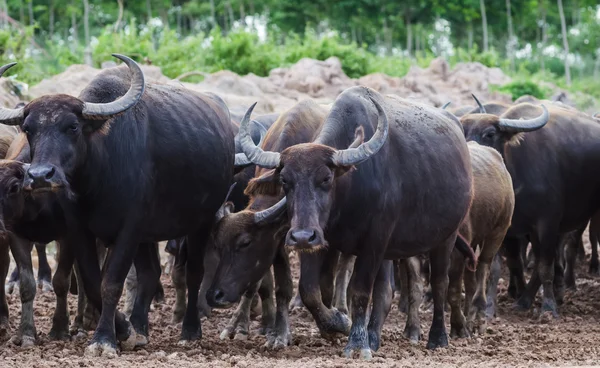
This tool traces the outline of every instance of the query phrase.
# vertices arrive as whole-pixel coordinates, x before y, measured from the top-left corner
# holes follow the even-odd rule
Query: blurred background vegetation
[[[249,73],[265,76],[272,69],[291,64],[306,56],[322,60],[332,56],[339,57],[345,72],[353,79],[377,71],[396,77],[405,75],[412,65],[427,66],[434,57],[443,56],[453,65],[459,62],[476,61],[490,67],[498,67],[515,78],[512,84],[498,88],[514,95],[529,93],[543,97],[548,92],[538,84],[547,81],[566,89],[600,97],[600,4],[596,0],[525,0],[406,0],[401,2],[388,0],[208,0],[0,0],[0,58],[3,63],[18,61],[13,73],[16,79],[31,84],[58,73],[73,63],[85,63],[98,67],[114,52],[126,54],[141,62],[160,66],[166,76],[173,78],[190,71],[212,72],[227,69],[243,75]]]

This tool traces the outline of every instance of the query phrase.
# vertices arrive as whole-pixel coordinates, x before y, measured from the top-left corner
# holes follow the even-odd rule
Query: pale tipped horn
[[[539,117],[527,120],[523,120],[511,119],[500,118],[498,126],[501,131],[514,132],[512,133],[524,132],[528,132],[536,130],[541,128],[546,125],[549,120],[549,113],[546,107],[542,103],[541,108],[543,109],[543,113]]]
[[[20,107],[15,109],[0,107],[0,123],[7,125],[20,125],[24,118],[24,107]],[[0,78],[10,68],[17,64],[16,62],[13,62],[0,67]]]
[[[235,161],[234,165],[235,167],[244,166],[248,166],[252,164],[252,162],[248,159],[244,153],[237,153],[235,156]],[[256,146],[261,147],[267,133],[267,130],[262,124],[255,120],[250,121],[256,125],[260,133],[260,139],[258,144]]]
[[[448,101],[448,102],[444,104],[441,108],[441,109],[445,110],[451,103],[451,101]]]
[[[258,225],[266,224],[273,221],[275,219],[287,209],[287,204],[286,206],[287,200],[285,196],[282,199],[272,206],[264,210],[254,213],[254,220],[255,224],[260,224]]]
[[[274,152],[264,151],[254,143],[249,132],[248,126],[250,122],[250,117],[256,104],[255,102],[247,111],[240,124],[239,133],[238,133],[240,145],[244,154],[245,154],[248,160],[258,166],[271,169],[277,167],[280,161],[280,153]],[[237,161],[237,154],[236,159]]]
[[[95,103],[85,102],[83,107],[82,114],[86,119],[101,120],[106,120],[113,116],[129,109],[137,103],[143,95],[145,87],[144,75],[139,65],[133,60],[126,56],[118,54],[113,54],[111,55],[123,61],[129,68],[132,74],[131,79],[131,85],[126,94],[113,102],[105,103]]]
[[[472,95],[473,99],[474,99],[479,107],[479,113],[484,114],[486,113],[485,107],[483,105],[479,100],[473,93]]]
[[[350,148],[343,150],[339,150],[335,152],[332,158],[334,164],[338,166],[349,166],[356,165],[363,162],[379,151],[386,142],[389,130],[389,124],[387,116],[385,112],[379,103],[373,99],[371,99],[378,112],[378,123],[376,131],[369,141],[362,144],[356,148]]]

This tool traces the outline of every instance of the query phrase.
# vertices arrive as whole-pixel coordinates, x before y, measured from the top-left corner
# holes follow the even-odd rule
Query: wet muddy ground
[[[0,367],[26,367],[31,368],[62,367],[186,367],[346,367],[423,367],[432,366],[485,367],[530,366],[534,367],[561,366],[587,366],[600,364],[600,278],[587,275],[587,262],[578,266],[577,291],[567,291],[564,304],[560,308],[561,317],[557,320],[540,319],[535,309],[529,312],[516,312],[511,309],[512,301],[506,293],[507,269],[503,269],[503,277],[500,282],[499,310],[498,317],[490,323],[485,334],[467,339],[452,339],[448,348],[431,351],[425,349],[425,340],[414,346],[405,340],[402,334],[406,317],[397,309],[397,298],[384,326],[382,347],[370,362],[351,360],[339,357],[347,338],[329,342],[321,338],[311,316],[305,309],[291,311],[291,326],[294,340],[293,345],[282,351],[269,351],[264,348],[265,338],[258,335],[259,320],[252,322],[250,338],[246,341],[220,340],[219,334],[231,315],[232,310],[215,310],[210,319],[203,321],[203,340],[182,347],[177,344],[181,326],[172,324],[171,317],[174,293],[169,276],[163,274],[162,279],[166,294],[166,303],[153,306],[150,318],[150,344],[143,349],[122,353],[117,359],[89,358],[82,356],[87,341],[67,342],[55,342],[48,339],[55,299],[54,294],[37,292],[35,303],[35,316],[39,337],[38,345],[28,350],[13,346],[9,341],[2,340],[0,350]],[[16,331],[20,315],[20,300],[14,292],[9,298],[12,332]],[[424,304],[421,309],[422,328],[426,339],[432,314]],[[72,319],[76,309],[76,296],[70,296],[70,310]],[[449,330],[449,315],[446,320]]]

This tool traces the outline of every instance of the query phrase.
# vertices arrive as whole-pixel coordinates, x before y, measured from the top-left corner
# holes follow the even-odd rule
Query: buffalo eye
[[[18,180],[22,180],[24,178],[24,174],[21,170],[17,170],[14,175]]]
[[[249,247],[251,243],[251,241],[246,241],[244,242],[243,242],[238,245],[238,249],[241,250],[245,249]]]
[[[488,139],[492,139],[495,135],[495,130],[491,130],[484,133],[484,138]]]
[[[28,126],[26,126],[22,128],[22,130],[25,134],[29,136],[30,134],[30,130]]]
[[[69,130],[73,132],[77,132],[79,128],[79,125],[76,123],[74,123],[69,126]]]

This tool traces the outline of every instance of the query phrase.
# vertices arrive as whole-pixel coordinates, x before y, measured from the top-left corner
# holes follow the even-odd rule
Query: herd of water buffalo
[[[600,207],[600,121],[559,102],[523,97],[511,105],[498,103],[436,108],[362,87],[348,88],[329,107],[305,99],[284,113],[251,117],[254,105],[241,117],[232,116],[222,99],[211,93],[200,94],[172,84],[146,84],[140,67],[129,57],[113,54],[126,64],[102,71],[77,97],[50,94],[12,108],[0,108],[0,238],[0,267],[4,280],[8,273],[11,250],[17,266],[8,284],[19,281],[22,308],[20,328],[11,341],[27,347],[36,341],[33,307],[36,286],[30,256],[35,243],[40,261],[38,280],[56,293],[57,301],[49,337],[65,340],[95,328],[85,355],[116,356],[117,344],[125,351],[148,343],[148,317],[152,300],[162,296],[158,242],[168,240],[166,251],[173,255],[172,279],[176,292],[173,321],[182,322],[181,343],[202,338],[200,318],[215,309],[240,303],[220,338],[243,338],[248,335],[250,309],[256,296],[262,301],[262,331],[270,348],[285,348],[291,341],[288,311],[291,302],[307,307],[323,336],[349,335],[343,354],[349,357],[357,352],[366,360],[380,347],[381,331],[397,288],[401,294],[401,308],[408,314],[404,335],[413,342],[422,338],[418,311],[423,297],[423,275],[429,282],[434,314],[426,348],[448,346],[444,313],[446,302],[451,308],[450,337],[465,337],[485,331],[486,320],[496,314],[496,291],[503,255],[510,271],[509,293],[518,308],[530,309],[539,289],[543,285],[542,312],[557,316],[566,286],[575,286],[573,265],[582,249],[581,236],[591,219],[592,259],[589,271],[598,273],[597,238],[600,233],[600,216],[593,216]],[[57,269],[52,278],[43,247],[54,240],[59,246]],[[301,262],[298,294],[294,297],[289,252],[295,250]],[[0,335],[9,335],[8,308],[3,287],[0,308]],[[67,299],[70,290],[79,294],[77,316],[70,327]],[[524,261],[534,265],[530,281],[524,282]],[[127,301],[123,313],[116,307],[126,284]],[[1,75],[15,63],[0,68]]]

